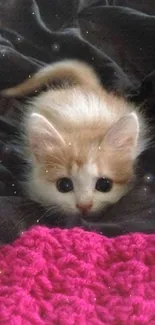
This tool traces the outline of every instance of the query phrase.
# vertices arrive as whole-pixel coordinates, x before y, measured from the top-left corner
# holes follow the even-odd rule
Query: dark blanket
[[[74,58],[81,59],[92,64],[100,75],[104,86],[119,93],[138,104],[143,104],[146,114],[150,119],[150,123],[154,125],[155,117],[154,109],[155,89],[155,5],[154,0],[43,0],[0,0],[0,89],[15,85],[33,73],[40,67],[52,62],[66,58]],[[0,242],[11,241],[33,223],[42,223],[52,226],[70,227],[77,225],[91,229],[95,229],[109,236],[130,232],[140,231],[150,233],[155,231],[155,151],[153,147],[143,154],[140,160],[136,185],[132,192],[105,213],[100,223],[93,224],[84,224],[79,220],[60,220],[58,216],[47,215],[43,208],[28,200],[22,190],[22,175],[27,163],[20,158],[21,150],[16,143],[16,138],[20,136],[20,121],[22,113],[22,105],[25,99],[20,101],[1,99],[0,104],[0,215]]]

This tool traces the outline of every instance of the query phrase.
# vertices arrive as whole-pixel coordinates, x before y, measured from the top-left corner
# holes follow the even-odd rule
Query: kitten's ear
[[[95,71],[92,67],[85,63],[81,62],[77,60],[64,60],[64,61],[51,64],[42,69],[38,72],[32,76],[32,78],[26,80],[20,84],[14,87],[6,89],[1,91],[1,96],[8,97],[21,97],[29,94],[47,84],[56,81],[61,81],[59,82],[67,81],[71,85],[86,85],[90,87],[100,87],[100,81]]]
[[[54,148],[65,144],[65,142],[60,134],[56,129],[45,117],[41,115],[36,113],[32,113],[28,122],[28,134],[30,147],[33,154],[37,161],[40,162],[43,160],[44,154],[46,151],[50,149],[50,150],[54,149]]]
[[[139,135],[139,123],[137,114],[133,112],[121,118],[108,132],[105,137],[103,141],[104,147],[105,148],[109,151],[119,155],[119,154],[124,156],[128,159],[132,159],[136,158],[137,146],[138,139]]]

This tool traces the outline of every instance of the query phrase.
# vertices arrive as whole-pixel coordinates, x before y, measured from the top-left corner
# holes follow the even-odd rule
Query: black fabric
[[[32,74],[40,67],[58,60],[68,58],[77,58],[92,64],[101,77],[103,85],[108,89],[119,93],[138,104],[143,104],[143,108],[153,127],[152,134],[154,133],[155,114],[154,110],[155,88],[155,5],[154,0],[73,0],[0,0],[0,89],[17,84]],[[43,223],[51,226],[72,227],[76,225],[90,229],[94,229],[106,235],[111,236],[133,231],[140,231],[151,233],[155,231],[155,151],[154,147],[146,151],[140,160],[136,184],[133,190],[119,202],[102,215],[102,220],[94,224],[72,219],[61,220],[58,216],[47,215],[43,208],[28,200],[23,193],[22,186],[22,176],[27,164],[21,157],[21,149],[18,145],[16,139],[20,137],[20,124],[23,101],[1,99],[0,99],[0,211],[0,242],[6,242],[11,241],[25,229],[34,223]]]

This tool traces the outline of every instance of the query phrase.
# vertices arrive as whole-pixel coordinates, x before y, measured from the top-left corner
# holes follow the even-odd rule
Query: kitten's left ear
[[[58,147],[65,144],[65,142],[60,134],[56,129],[45,117],[41,115],[36,113],[32,113],[27,124],[28,130],[29,143],[33,154],[37,161],[41,162],[44,156],[45,151],[50,148],[51,149],[55,149],[53,148]]]
[[[137,155],[137,150],[139,134],[139,122],[137,114],[134,112],[123,117],[115,123],[105,136],[104,140],[103,141],[104,148],[105,148],[110,152],[126,157],[128,159],[135,159]]]

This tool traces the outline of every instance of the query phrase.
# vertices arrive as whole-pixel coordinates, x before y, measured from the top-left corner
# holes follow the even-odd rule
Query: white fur
[[[36,98],[35,103],[34,109],[36,109],[36,112],[44,113],[48,112],[48,116],[50,116],[52,120],[59,123],[59,125],[65,121],[77,123],[92,121],[106,120],[110,121],[114,119],[114,117],[118,119],[119,117],[119,110],[116,115],[116,108],[110,107],[105,103],[99,97],[93,93],[87,93],[81,89],[76,88],[69,92],[68,97],[66,96],[65,102],[59,98],[58,93],[60,91],[49,91]],[[67,89],[63,91],[65,91],[67,95]],[[124,112],[125,107],[122,107]]]

